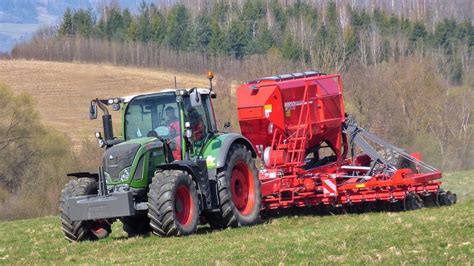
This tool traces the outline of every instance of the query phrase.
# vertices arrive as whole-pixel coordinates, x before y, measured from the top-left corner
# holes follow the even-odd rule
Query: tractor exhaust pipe
[[[102,117],[104,133],[104,139],[107,141],[112,140],[114,135],[113,135],[112,116],[109,114],[103,114]]]
[[[108,110],[106,106],[101,100],[97,99],[91,101],[90,111],[89,115],[90,119],[96,119],[97,117],[97,106],[101,109],[104,114],[102,116],[103,127],[104,133],[104,139],[106,142],[114,139],[113,135],[114,137],[113,133],[112,116],[110,115]]]

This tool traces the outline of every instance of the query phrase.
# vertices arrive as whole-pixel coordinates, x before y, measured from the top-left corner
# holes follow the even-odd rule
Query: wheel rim
[[[104,227],[108,226],[106,224],[106,222],[100,221],[99,222],[95,222],[92,224],[90,229],[91,233],[95,235],[98,239],[102,239],[106,238],[109,234],[109,231]]]
[[[255,202],[255,187],[253,175],[249,169],[246,163],[242,161],[238,161],[234,167],[232,171],[231,184],[231,189],[232,199],[237,210],[243,215],[247,215],[253,212]]]
[[[183,226],[187,226],[192,223],[193,210],[192,206],[193,204],[191,195],[189,190],[187,186],[183,185],[182,185],[177,189],[176,193],[175,202],[175,211],[176,217],[179,223]]]

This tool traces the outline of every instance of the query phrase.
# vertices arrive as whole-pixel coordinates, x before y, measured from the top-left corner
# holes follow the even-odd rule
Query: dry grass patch
[[[88,121],[88,107],[90,100],[97,97],[102,98],[117,96],[123,96],[142,92],[157,91],[166,88],[174,88],[174,79],[176,75],[178,87],[208,87],[208,81],[203,70],[203,76],[182,73],[106,65],[69,63],[19,60],[0,60],[0,83],[3,83],[16,93],[25,92],[29,94],[34,98],[36,107],[45,123],[54,127],[67,134],[73,141],[76,147],[84,135],[92,136],[93,132],[101,129],[101,120],[93,121]],[[119,134],[118,127],[115,132]]]

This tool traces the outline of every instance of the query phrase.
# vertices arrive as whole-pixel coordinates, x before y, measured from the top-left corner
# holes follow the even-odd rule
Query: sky
[[[137,11],[138,7],[142,0],[0,0],[0,52],[10,52],[16,43],[29,40],[35,31],[41,27],[50,26],[57,26],[60,22],[66,8],[77,9],[81,8],[86,9],[90,8],[94,11],[98,10],[100,6],[111,1],[118,2],[120,7],[129,9],[133,12]],[[157,3],[162,2],[170,2],[173,0],[147,0],[144,2],[153,2]]]

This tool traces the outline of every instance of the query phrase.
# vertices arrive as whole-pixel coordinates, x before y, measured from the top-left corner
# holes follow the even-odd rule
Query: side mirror
[[[201,97],[199,91],[198,93],[198,89],[194,88],[190,94],[190,98],[191,106],[193,107],[197,107],[202,105]]]
[[[92,102],[91,100],[89,115],[89,119],[92,120],[97,118],[97,103],[94,99]]]

